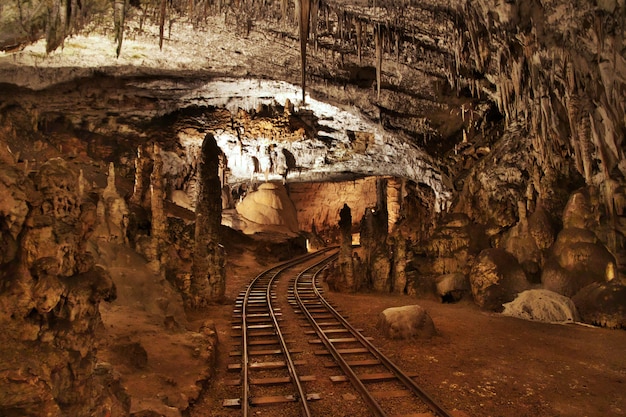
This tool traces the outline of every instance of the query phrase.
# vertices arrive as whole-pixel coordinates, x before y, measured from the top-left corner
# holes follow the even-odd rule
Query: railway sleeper
[[[365,382],[381,382],[388,381],[397,380],[397,376],[392,373],[385,372],[381,373],[370,373],[357,375],[360,381]],[[337,375],[335,376],[331,376],[330,379],[333,382],[349,382],[348,376],[344,375]],[[416,373],[407,373],[407,377],[408,376],[412,378],[418,376]]]

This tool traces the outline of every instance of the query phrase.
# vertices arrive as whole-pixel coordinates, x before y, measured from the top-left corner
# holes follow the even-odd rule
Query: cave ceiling
[[[235,153],[257,149],[294,160],[284,164],[290,172],[267,169],[273,163],[253,154],[258,174],[295,181],[330,180],[370,175],[393,175],[430,185],[437,194],[442,208],[463,185],[459,180],[471,169],[487,170],[485,160],[498,164],[511,150],[524,159],[523,177],[532,177],[533,170],[574,172],[595,185],[609,178],[621,182],[625,176],[624,147],[626,59],[624,45],[624,1],[572,2],[558,1],[404,1],[400,2],[330,1],[304,2],[311,7],[305,68],[307,101],[301,103],[301,49],[297,18],[301,2],[180,2],[136,1],[107,3],[94,0],[83,2],[77,11],[75,2],[22,2],[4,4],[0,30],[0,81],[4,82],[2,109],[22,108],[39,131],[64,129],[118,148],[106,156],[124,164],[138,144],[160,140],[171,152],[209,132],[216,134],[222,148],[233,147],[230,161],[235,162]],[[540,173],[534,180],[537,192],[546,194],[541,183],[555,181]],[[233,165],[231,181],[245,178]]]
[[[58,48],[50,50],[51,37],[29,44],[33,39],[8,36],[6,20],[1,39],[6,52],[0,56],[0,80],[10,85],[4,106],[14,104],[35,115],[39,128],[69,126],[77,136],[108,138],[120,148],[114,158],[128,157],[133,147],[145,140],[176,141],[201,140],[205,132],[213,132],[232,163],[230,182],[244,181],[246,167],[237,166],[234,144],[258,160],[261,174],[267,171],[269,150],[296,157],[288,173],[271,171],[265,178],[292,181],[330,181],[372,175],[401,176],[433,187],[443,207],[450,198],[451,182],[434,156],[438,156],[462,137],[464,105],[477,101],[452,94],[445,78],[446,61],[452,55],[445,40],[452,24],[450,9],[433,2],[410,5],[410,14],[401,14],[399,7],[374,7],[363,2],[319,3],[310,36],[307,65],[308,87],[306,104],[301,102],[299,53],[296,21],[275,16],[277,4],[248,16],[250,29],[233,16],[234,3],[221,14],[214,9],[194,25],[187,13],[167,8],[169,26],[160,50],[158,19],[142,21],[142,13],[152,10],[150,1],[128,8],[124,41],[118,58],[115,39],[105,32],[115,24],[105,18],[76,34],[66,37]],[[380,92],[376,87],[376,36],[378,32],[389,51],[383,71]],[[285,115],[262,114],[262,108],[284,108],[288,98],[294,113],[281,122]],[[244,110],[252,121],[241,127],[239,109]],[[231,118],[218,114],[215,108],[228,108]],[[355,39],[355,22],[359,22],[359,40]],[[489,105],[482,105],[480,112],[488,111]]]

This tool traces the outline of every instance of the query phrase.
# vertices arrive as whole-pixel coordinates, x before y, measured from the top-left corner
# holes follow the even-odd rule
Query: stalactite
[[[360,64],[362,61],[362,25],[360,20],[356,20],[356,30],[357,50],[357,54],[359,62]]]
[[[126,10],[127,10],[128,0],[115,0],[114,7],[114,14],[115,36],[115,41],[117,42],[116,53],[117,58],[120,56],[123,40],[125,20]]]
[[[166,7],[167,3],[166,0],[161,0],[160,6],[159,21],[159,46],[160,50],[162,50],[164,35],[164,28],[166,11]]]
[[[317,31],[319,12],[320,0],[313,0],[313,3],[311,4],[310,19],[310,31],[313,38],[314,46],[315,50],[317,50],[318,44],[318,37]]]
[[[588,112],[586,109],[582,109],[582,116],[579,121],[579,137],[581,157],[583,164],[583,174],[587,184],[591,184],[592,170],[592,151],[590,148],[590,144],[589,139],[591,134],[590,123]]]
[[[68,20],[67,22],[68,6],[65,0],[58,0],[48,5],[47,10],[48,14],[46,32],[46,52],[48,53],[56,49],[63,44],[64,40],[67,35],[67,28]]]
[[[381,77],[382,67],[382,55],[383,57],[382,48],[382,39],[381,28],[379,24],[375,29],[375,39],[376,61],[376,69],[377,91],[377,99],[380,100],[381,85],[381,81],[382,75]]]
[[[576,168],[582,175],[584,171],[578,131],[578,123],[580,111],[580,99],[576,94],[572,93],[568,95],[566,102],[566,107],[569,121],[571,146],[574,154]]]
[[[310,17],[310,10],[311,0],[299,0],[300,8],[300,12],[298,22],[299,26],[300,42],[301,64],[301,74],[302,96],[302,103],[305,104],[306,86],[306,48],[308,40]]]

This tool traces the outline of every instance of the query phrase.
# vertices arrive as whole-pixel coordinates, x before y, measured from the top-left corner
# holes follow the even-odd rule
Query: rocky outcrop
[[[501,249],[486,249],[481,252],[475,260],[470,272],[469,278],[472,294],[477,305],[486,310],[497,311],[501,311],[503,304],[511,301],[521,292],[529,289],[530,285],[526,278],[525,273],[517,261],[512,255]]]
[[[569,297],[573,296],[584,287],[594,282],[604,283],[617,277],[617,265],[614,257],[599,240],[593,231],[588,229],[594,225],[594,217],[590,207],[589,195],[585,192],[576,192],[571,197],[563,214],[563,223],[564,227],[559,233],[551,251],[551,256],[547,261],[541,276],[542,283],[545,288]]]
[[[626,329],[626,286],[615,280],[605,283],[593,283],[580,290],[573,298],[573,300],[580,314],[582,321],[589,324],[616,329]]]
[[[376,327],[381,332],[384,337],[391,339],[427,339],[433,336],[436,332],[434,324],[427,311],[422,307],[418,305],[411,305],[399,307],[389,308],[380,313]]]
[[[501,247],[508,252],[514,255],[531,281],[536,283],[540,282],[540,277],[547,254],[547,249],[551,247],[554,241],[554,232],[551,222],[544,209],[540,206],[528,217],[526,215],[526,202],[522,202],[518,208],[520,215],[520,219],[518,223],[502,236]]]
[[[42,165],[31,181],[9,164],[2,164],[0,178],[7,195],[17,203],[12,211],[1,210],[0,215],[2,242],[12,250],[5,251],[0,267],[0,324],[3,330],[0,335],[0,393],[0,414],[38,416],[88,415],[94,412],[104,415],[112,411],[123,415],[128,412],[129,404],[120,385],[115,383],[115,376],[105,369],[96,367],[95,333],[101,324],[99,303],[115,299],[116,291],[108,271],[96,265],[93,256],[86,249],[86,243],[96,225],[95,204],[83,201],[83,190],[79,182],[80,175],[63,159],[51,159]],[[25,203],[28,208],[25,218],[18,216],[21,203]]]
[[[409,283],[414,293],[432,293],[433,288],[442,280],[442,276],[453,274],[469,275],[472,262],[475,257],[480,251],[488,246],[483,227],[471,222],[467,215],[460,213],[446,215],[441,221],[441,225],[437,227],[429,238],[417,243],[412,249],[411,267],[415,269],[419,275]],[[458,296],[464,291],[463,280],[459,280],[450,288],[442,288],[442,290],[459,291]]]

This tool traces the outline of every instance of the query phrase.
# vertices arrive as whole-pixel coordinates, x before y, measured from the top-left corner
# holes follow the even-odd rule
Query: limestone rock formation
[[[257,231],[262,231],[264,226],[277,226],[284,229],[288,232],[294,233],[298,231],[298,221],[295,208],[286,191],[285,187],[277,183],[263,183],[258,188],[258,190],[248,193],[241,203],[237,204],[236,210],[248,223],[244,231],[251,234]]]
[[[359,223],[367,207],[376,206],[376,177],[369,177],[352,181],[347,181],[292,183],[287,185],[289,189],[289,195],[296,209],[299,226],[299,230],[311,231],[313,222],[318,230],[337,225],[340,219],[339,214],[344,204],[350,206],[355,225]]]
[[[377,180],[377,202],[376,207],[367,208],[361,222],[360,240],[363,251],[363,260],[366,271],[366,280],[374,290],[388,292],[391,288],[391,266],[392,258],[390,249],[387,242],[388,232],[387,189],[387,180],[382,178]]]
[[[528,320],[553,323],[554,322],[565,323],[579,321],[578,313],[573,301],[569,298],[548,290],[542,289],[534,289],[521,292],[514,300],[503,305],[504,309],[501,314]]]
[[[224,255],[220,240],[221,210],[221,184],[219,176],[219,163],[220,151],[213,135],[207,133],[202,146],[202,159],[200,165],[200,190],[196,209],[195,242],[189,292],[185,294],[186,302],[190,307],[197,308],[202,307],[211,302],[219,301],[224,297],[225,289]]]
[[[580,290],[573,298],[573,300],[579,312],[583,322],[604,327],[616,329],[626,329],[626,286],[616,281],[615,279],[607,283],[592,283]]]
[[[410,283],[415,293],[430,293],[442,276],[452,274],[461,274],[465,276],[469,274],[472,261],[477,254],[488,245],[484,232],[484,228],[471,222],[467,215],[460,213],[446,215],[441,221],[441,225],[435,230],[431,236],[415,245],[412,249],[413,255],[411,262],[412,267],[418,271],[419,277]],[[462,286],[458,290],[463,291]],[[461,285],[462,280],[457,283]]]
[[[589,228],[593,227],[594,219],[590,206],[589,195],[583,192],[575,192],[571,197],[563,214],[563,223],[564,227],[559,233],[551,251],[551,256],[546,263],[542,273],[541,280],[544,288],[554,291],[566,296],[571,297],[584,287],[594,282],[604,283],[617,277],[617,264],[614,257]]]
[[[538,206],[531,216],[526,217],[525,201],[517,210],[522,214],[519,222],[507,232],[504,235],[500,244],[503,249],[514,255],[532,282],[540,282],[540,274],[544,264],[547,250],[551,246],[554,241],[554,232],[550,221],[542,207]]]
[[[472,294],[477,305],[486,310],[497,311],[501,311],[503,304],[511,301],[521,292],[529,289],[530,285],[526,278],[525,273],[517,261],[512,255],[501,249],[486,249],[481,252],[476,259],[471,269],[469,277]]]
[[[350,207],[345,203],[340,213],[339,230],[340,228],[340,244],[338,260],[338,275],[332,285],[334,290],[352,292],[358,290],[360,286],[360,282],[355,277],[353,260],[352,237],[352,217]]]
[[[116,295],[115,286],[107,270],[95,265],[93,255],[86,250],[87,241],[94,227],[93,204],[84,204],[78,173],[63,159],[51,159],[42,165],[32,179],[25,177],[11,165],[2,165],[0,178],[14,200],[20,196],[29,208],[23,223],[15,212],[2,212],[0,218],[2,241],[11,244],[0,265],[0,323],[1,327],[0,380],[0,414],[41,415],[59,416],[70,415],[87,415],[92,412],[105,414],[109,410],[127,414],[129,404],[123,400],[122,387],[106,388],[102,385],[113,377],[107,371],[96,373],[95,331],[102,324],[98,307],[101,302],[113,300]]]
[[[467,294],[469,294],[471,289],[468,277],[464,274],[459,272],[442,275],[436,278],[435,283],[436,287],[435,292],[439,297],[442,302],[456,302],[462,299]]]
[[[126,202],[118,193],[115,182],[116,180],[115,166],[110,162],[108,172],[106,188],[102,192],[102,196],[98,201],[97,205],[98,225],[94,233],[99,238],[107,241],[120,243],[122,244],[128,241],[126,233],[129,221],[129,210]]]
[[[410,305],[406,306],[389,308],[380,313],[376,327],[382,333],[384,337],[391,339],[427,339],[433,336],[436,332],[434,324],[427,311],[422,307],[418,305]]]

